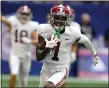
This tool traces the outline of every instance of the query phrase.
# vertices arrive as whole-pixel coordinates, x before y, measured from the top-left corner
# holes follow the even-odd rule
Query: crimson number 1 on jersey
[[[60,46],[60,42],[58,42],[56,48],[55,47],[54,57],[52,57],[52,60],[59,61],[58,54]]]

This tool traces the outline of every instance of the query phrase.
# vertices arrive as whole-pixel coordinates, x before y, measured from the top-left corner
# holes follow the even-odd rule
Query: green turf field
[[[99,82],[101,81],[87,80],[83,80],[75,78],[69,78],[68,77],[66,86],[69,87],[73,88],[74,87],[99,87],[97,88],[103,87],[108,88],[108,82],[103,81]],[[39,83],[39,77],[37,76],[30,76],[29,79],[28,87],[38,87]],[[2,75],[2,83],[1,81],[2,85],[0,86],[4,87],[8,87],[8,75]],[[19,82],[18,80],[16,85],[19,86]]]

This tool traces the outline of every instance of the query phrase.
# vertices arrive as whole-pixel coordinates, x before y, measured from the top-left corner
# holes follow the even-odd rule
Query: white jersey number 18
[[[25,30],[21,30],[19,34],[18,30],[15,30],[15,42],[18,42],[23,43],[22,38],[23,37],[28,37],[28,32]],[[20,39],[17,38],[20,36]]]

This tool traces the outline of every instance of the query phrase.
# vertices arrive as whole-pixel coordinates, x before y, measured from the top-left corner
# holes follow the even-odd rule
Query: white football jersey
[[[37,28],[39,24],[37,23],[39,22],[30,21],[25,24],[21,24],[21,23],[17,17],[16,16],[12,16],[10,17],[9,17],[8,21],[10,22],[12,26],[11,33],[11,45],[12,49],[11,47],[11,53],[17,56],[25,56],[23,55],[27,54],[31,52],[31,44],[27,44],[23,43],[22,38],[23,37],[29,37],[27,38],[32,39],[32,36],[31,35],[33,31],[37,31]]]
[[[78,26],[73,24],[73,26],[66,26],[63,31],[61,31],[60,39],[60,43],[57,44],[57,48],[56,46],[55,48],[51,53],[51,55],[49,52],[43,62],[47,63],[51,62],[49,63],[62,64],[68,64],[70,60],[70,57],[72,49],[72,44],[75,43],[75,40],[76,42],[79,37],[80,39],[81,34],[80,30]],[[40,24],[38,28],[38,34],[44,38],[46,38],[50,36],[55,34],[56,32],[52,25],[50,24]]]
[[[81,32],[81,28],[79,24],[79,23],[72,21],[70,24],[70,26],[75,26],[77,30],[78,28]]]

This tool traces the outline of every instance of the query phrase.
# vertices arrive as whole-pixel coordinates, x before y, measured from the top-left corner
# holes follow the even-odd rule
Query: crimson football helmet
[[[32,13],[30,8],[26,5],[22,6],[17,10],[17,16],[23,24],[24,23],[25,23],[32,19]]]
[[[62,26],[60,27],[65,26],[66,26],[68,21],[69,16],[69,12],[67,8],[65,8],[67,7],[61,4],[58,5],[56,5],[51,8],[50,13],[50,22],[53,26],[57,27]]]
[[[68,24],[70,24],[75,18],[75,10],[68,5],[66,6],[69,11],[69,20]]]

